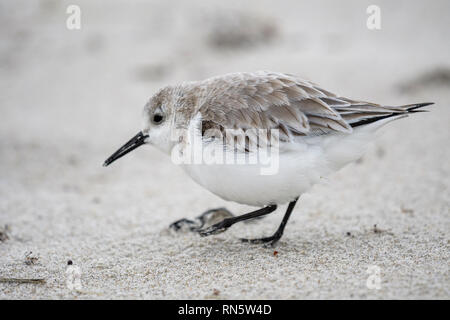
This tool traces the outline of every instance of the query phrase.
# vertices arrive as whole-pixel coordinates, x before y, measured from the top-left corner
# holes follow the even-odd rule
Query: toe
[[[201,230],[199,230],[200,235],[204,237],[205,236],[221,233],[227,230],[230,225],[229,221],[226,219],[209,227],[205,229]]]
[[[216,228],[213,226],[210,227],[199,231],[200,236],[204,237],[224,232],[227,229],[225,228]]]
[[[184,218],[174,222],[173,223],[169,225],[169,229],[171,229],[177,232],[182,230],[183,229],[187,229],[192,231],[193,227],[194,229],[196,224],[194,221],[190,220]]]

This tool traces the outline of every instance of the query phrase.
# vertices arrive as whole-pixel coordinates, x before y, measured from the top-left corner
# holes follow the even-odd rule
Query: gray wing
[[[354,127],[375,121],[386,117],[405,113],[416,105],[397,107],[382,106],[378,104],[348,99],[329,92],[308,81],[303,80],[291,75],[267,72],[259,72],[255,73],[238,73],[210,79],[205,81],[206,93],[206,98],[201,102],[199,110],[206,128],[217,127],[224,129],[248,129],[252,128],[265,129],[279,129],[280,140],[290,141],[295,136],[303,136],[341,132],[346,133],[352,133]]]

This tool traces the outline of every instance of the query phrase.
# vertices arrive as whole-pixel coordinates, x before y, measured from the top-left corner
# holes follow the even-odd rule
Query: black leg
[[[280,225],[277,230],[272,236],[259,239],[241,239],[241,241],[256,244],[258,244],[270,242],[272,246],[274,246],[282,236],[286,225],[289,218],[293,210],[298,199],[298,196],[295,200],[289,203],[287,210]]]
[[[228,217],[233,217],[233,215],[230,211],[225,208],[217,208],[208,210],[197,217],[193,220],[187,219],[185,218],[175,221],[168,227],[176,231],[178,231],[186,226],[189,231],[196,232],[202,228],[206,225],[215,223],[216,221],[220,221]]]
[[[242,221],[266,215],[276,210],[277,206],[275,205],[271,205],[266,207],[265,207],[249,213],[240,216],[228,218],[225,219],[220,222],[213,225],[205,229],[198,230],[201,236],[207,236],[223,232],[236,223]]]

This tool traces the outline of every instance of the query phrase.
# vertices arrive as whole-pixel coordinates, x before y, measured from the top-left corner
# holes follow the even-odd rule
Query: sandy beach
[[[0,156],[0,279],[43,279],[37,283],[0,282],[0,299],[450,299],[449,251],[450,247],[450,84],[449,1],[378,1],[382,18],[380,31],[366,28],[368,1],[243,1],[107,1],[76,1],[81,9],[81,30],[66,29],[67,7],[72,2],[55,0],[29,1],[6,0],[0,4]],[[176,233],[167,228],[175,219],[195,217],[207,209],[225,206],[235,214],[243,214],[254,208],[226,202],[194,183],[180,168],[172,164],[169,158],[150,146],[143,147],[105,169],[101,163],[141,128],[141,108],[155,91],[163,86],[231,72],[267,70],[295,74],[347,97],[391,105],[433,101],[429,111],[388,124],[358,162],[351,164],[302,195],[283,237],[275,249],[241,243],[238,238],[267,236],[274,232],[281,220],[285,205],[263,220],[237,224],[224,233],[206,238],[187,232]],[[71,291],[67,284],[68,259],[80,271],[82,288]]]

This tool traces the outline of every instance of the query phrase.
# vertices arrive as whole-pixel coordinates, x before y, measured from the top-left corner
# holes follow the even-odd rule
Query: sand
[[[0,129],[0,225],[3,231],[0,244],[0,278],[44,278],[45,283],[0,283],[0,299],[401,299],[449,299],[450,157],[449,139],[450,101],[448,1],[377,1],[382,10],[382,30],[371,31],[366,28],[366,3],[359,1],[284,2],[262,1],[200,2],[78,1],[82,11],[82,30],[68,31],[65,26],[67,1],[25,1],[7,0],[0,3],[0,104],[2,119]],[[418,114],[388,125],[359,162],[348,166],[302,196],[276,249],[240,243],[238,238],[270,235],[279,225],[285,206],[267,218],[246,224],[237,224],[221,235],[204,238],[188,233],[169,232],[168,224],[183,217],[194,217],[209,208],[225,206],[238,215],[254,208],[225,202],[197,185],[162,154],[151,147],[142,148],[109,167],[100,166],[111,153],[140,129],[141,109],[150,95],[163,85],[230,72],[262,69],[298,74],[342,95],[388,104],[435,101],[430,113]],[[81,271],[81,290],[70,290],[66,284],[68,259]]]

